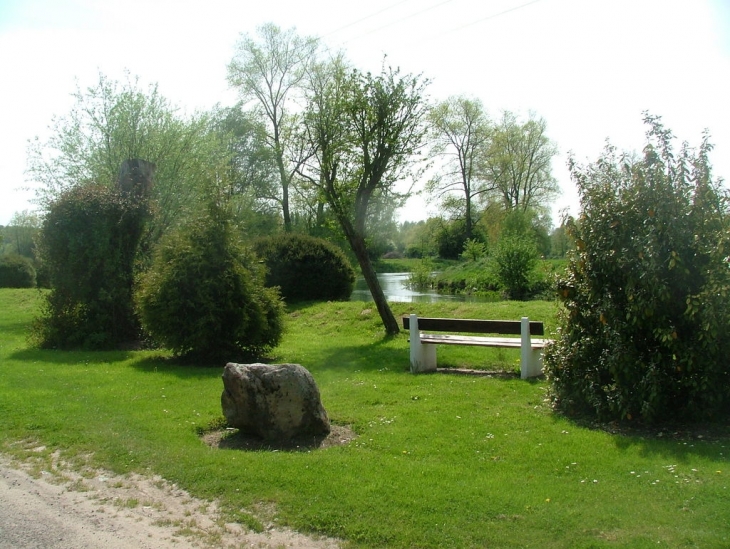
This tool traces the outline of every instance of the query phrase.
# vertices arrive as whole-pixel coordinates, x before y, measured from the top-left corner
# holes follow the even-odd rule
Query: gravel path
[[[205,547],[228,548],[257,548],[334,549],[339,546],[335,540],[310,538],[295,532],[272,528],[262,533],[244,531],[239,524],[227,524],[220,518],[216,504],[193,499],[185,492],[159,478],[148,478],[136,475],[120,476],[97,470],[84,470],[83,475],[59,467],[50,472],[42,471],[38,477],[29,473],[27,464],[12,462],[0,454],[0,549],[184,549]]]

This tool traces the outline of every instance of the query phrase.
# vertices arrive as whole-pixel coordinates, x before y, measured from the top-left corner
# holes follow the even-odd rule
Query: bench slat
[[[418,317],[418,326],[419,330],[478,333],[490,334],[521,335],[521,321],[471,319],[431,318],[424,318]],[[544,335],[544,326],[542,322],[534,321],[530,321],[530,335]],[[404,316],[402,320],[404,329],[410,329],[410,317]]]
[[[420,334],[420,340],[422,344],[464,345],[488,347],[517,348],[521,348],[521,340],[517,338],[482,337],[476,336],[448,335]],[[547,343],[547,340],[543,339],[531,339],[531,348],[536,349],[543,349]]]

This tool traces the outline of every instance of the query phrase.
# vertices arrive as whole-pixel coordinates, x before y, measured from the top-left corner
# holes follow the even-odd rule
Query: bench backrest
[[[446,332],[458,332],[492,334],[515,335],[521,335],[521,321],[468,319],[434,318],[418,317],[418,326],[419,330],[437,331]],[[542,322],[536,321],[530,321],[530,335],[536,336],[540,335],[544,335],[544,327]],[[410,330],[410,318],[407,316],[402,317],[404,329]]]

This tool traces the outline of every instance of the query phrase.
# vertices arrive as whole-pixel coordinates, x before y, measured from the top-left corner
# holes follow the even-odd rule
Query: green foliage
[[[210,205],[209,214],[190,223],[184,229],[166,236],[159,245],[150,270],[141,277],[137,294],[140,317],[144,328],[154,339],[178,355],[218,364],[222,361],[235,361],[260,354],[277,345],[281,337],[283,326],[283,309],[276,290],[264,287],[264,274],[252,253],[244,247],[236,236],[228,215],[221,207]]]
[[[646,115],[648,143],[640,160],[617,155],[610,145],[598,161],[584,168],[571,164],[572,175],[579,188],[582,206],[580,218],[568,225],[577,246],[558,288],[565,306],[560,337],[544,358],[552,384],[553,397],[560,408],[569,412],[587,412],[606,419],[639,419],[655,422],[678,419],[702,420],[726,413],[730,406],[730,370],[727,359],[730,348],[726,334],[730,321],[730,271],[728,264],[730,241],[727,194],[712,180],[708,155],[711,148],[706,135],[697,153],[684,146],[676,157],[672,149],[672,135],[657,118]]]
[[[465,260],[472,261],[476,261],[486,256],[487,250],[486,245],[482,242],[475,239],[467,239],[464,245],[464,248],[461,257]]]
[[[400,329],[390,309],[377,279],[368,250],[373,235],[366,230],[385,208],[390,209],[405,199],[405,195],[398,191],[396,183],[405,179],[416,178],[421,170],[416,168],[420,161],[418,157],[425,135],[424,122],[428,109],[424,94],[427,82],[418,76],[400,75],[399,70],[384,67],[379,75],[350,70],[340,56],[329,63],[318,64],[311,72],[311,92],[303,118],[306,145],[311,152],[309,159],[297,170],[326,200],[348,241],[368,285],[387,333],[394,336]]]
[[[438,252],[438,256],[443,259],[458,259],[463,251],[467,241],[466,228],[466,224],[462,221],[450,221],[442,220],[435,236]]]
[[[488,190],[491,182],[484,178],[478,167],[481,158],[485,156],[490,145],[492,127],[481,101],[461,96],[454,96],[434,106],[429,115],[432,144],[431,155],[443,157],[443,163],[436,175],[426,183],[426,192],[431,195],[442,196],[448,202],[450,198],[460,198],[456,202],[460,218],[465,220],[465,232],[467,239],[473,238],[472,229],[476,212],[474,203],[479,196]]]
[[[483,156],[480,168],[481,176],[491,183],[493,197],[500,202],[507,211],[526,211],[530,209],[544,212],[549,210],[549,204],[559,191],[557,180],[551,175],[552,159],[557,153],[557,146],[546,136],[547,126],[545,120],[531,115],[526,122],[521,122],[513,112],[505,111],[501,119],[494,127],[488,147],[487,154]]]
[[[35,212],[25,211],[15,213],[11,219],[9,225],[4,227],[0,226],[0,253],[14,253],[32,259],[35,257],[35,240],[39,232],[41,224],[40,217]]]
[[[305,235],[292,233],[285,233],[261,239],[254,243],[254,249],[257,255],[262,258],[267,268],[266,287],[279,286],[282,297],[288,302],[311,301],[348,300],[354,287],[355,273],[346,256],[340,249],[325,240]]]
[[[41,231],[41,250],[44,268],[49,275],[52,290],[47,294],[45,308],[35,327],[35,335],[41,346],[59,348],[85,347],[94,348],[111,347],[138,338],[138,323],[135,316],[132,297],[135,255],[149,212],[145,203],[123,198],[108,187],[84,186],[65,191],[50,207]]]
[[[537,250],[534,244],[529,238],[512,236],[505,236],[500,240],[493,254],[493,263],[496,275],[506,293],[510,299],[522,300],[527,298],[530,292],[533,273],[537,264],[538,258]]]
[[[230,151],[211,128],[208,116],[197,114],[188,118],[160,94],[156,85],[142,87],[137,79],[128,75],[124,81],[119,82],[100,74],[97,83],[86,89],[78,88],[72,95],[74,103],[68,114],[53,119],[50,137],[44,141],[37,139],[30,143],[28,158],[28,175],[37,185],[38,200],[45,208],[69,188],[80,185],[101,184],[114,187],[122,161],[132,158],[142,158],[156,165],[152,196],[158,207],[148,226],[154,241],[168,227],[173,226],[201,206],[200,182],[220,177]]]
[[[0,256],[0,287],[5,288],[31,288],[36,286],[36,271],[32,263],[28,258],[15,254],[7,254]]]
[[[433,260],[429,258],[426,258],[419,261],[410,272],[408,279],[408,287],[412,289],[420,290],[432,288],[434,283],[434,277],[433,272],[435,269]]]

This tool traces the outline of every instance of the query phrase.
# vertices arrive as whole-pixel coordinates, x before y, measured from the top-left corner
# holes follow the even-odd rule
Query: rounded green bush
[[[278,344],[283,330],[283,305],[276,290],[264,287],[263,272],[252,253],[245,248],[235,234],[225,214],[213,208],[210,215],[190,224],[181,232],[167,236],[158,246],[151,268],[140,280],[137,293],[138,308],[143,326],[153,339],[178,355],[212,364],[222,361],[238,361],[257,356]]]
[[[325,240],[301,234],[285,233],[271,237],[263,238],[255,242],[254,247],[257,254],[264,262],[267,268],[266,285],[270,287],[279,286],[283,298],[289,302],[306,301],[343,301],[349,299],[353,290],[355,279],[355,273],[344,253],[338,248]]]
[[[36,271],[31,261],[27,258],[23,256],[14,254],[0,256],[0,287],[9,288],[31,288],[36,286]]]

